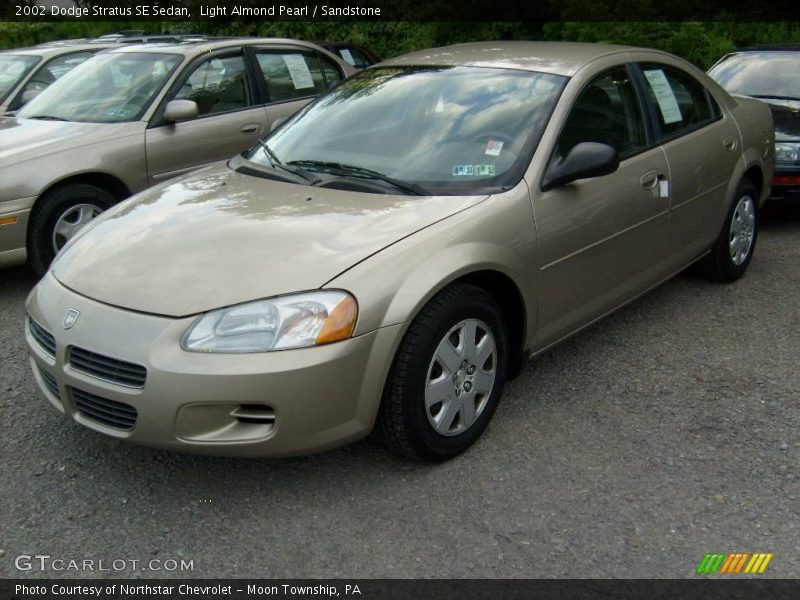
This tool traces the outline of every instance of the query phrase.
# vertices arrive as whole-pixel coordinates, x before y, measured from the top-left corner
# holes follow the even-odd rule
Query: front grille
[[[144,386],[147,373],[146,368],[140,365],[101,355],[79,347],[71,347],[69,353],[69,364],[73,369],[102,380],[130,387],[140,388]]]
[[[136,423],[138,413],[135,408],[127,404],[103,398],[79,389],[71,388],[71,395],[76,408],[84,416],[109,427],[124,430],[132,430]]]
[[[52,357],[55,357],[56,344],[53,335],[36,322],[29,315],[29,330],[32,336],[37,343],[46,353]]]
[[[56,398],[60,399],[60,393],[58,385],[54,377],[49,373],[43,370],[39,369],[39,373],[43,381],[47,388]]]

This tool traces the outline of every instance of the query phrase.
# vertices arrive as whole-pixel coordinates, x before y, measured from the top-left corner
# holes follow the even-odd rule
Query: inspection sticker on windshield
[[[295,89],[305,89],[314,87],[314,83],[307,64],[303,56],[298,54],[288,55],[283,55],[283,59],[286,65]]]
[[[343,49],[340,49],[340,54],[345,61],[354,66],[355,66],[355,61],[349,49],[345,48],[341,48]]]
[[[128,109],[122,108],[113,108],[113,107],[106,110],[106,115],[113,118],[126,119],[132,116],[132,111]]]
[[[664,73],[660,68],[653,70],[645,70],[644,74],[655,96],[665,124],[669,124],[678,122],[682,120],[681,112],[673,91]]]
[[[452,176],[494,176],[496,172],[495,166],[490,164],[486,165],[476,164],[477,165],[468,164],[464,165],[454,165],[452,169]]]
[[[501,141],[489,140],[486,146],[485,155],[495,156],[499,156],[503,147],[503,142]]]

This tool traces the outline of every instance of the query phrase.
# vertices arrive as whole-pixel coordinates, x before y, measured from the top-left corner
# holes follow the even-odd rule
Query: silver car
[[[0,52],[0,115],[19,109],[54,82],[97,52],[115,44],[82,40],[67,40],[25,48],[10,50]]]
[[[0,267],[29,261],[36,272],[42,275],[57,252],[78,229],[111,205],[156,183],[241,152],[310,101],[354,72],[354,68],[320,47],[300,41],[269,38],[229,38],[122,46],[91,57],[24,106],[14,118],[0,118]]]
[[[120,45],[160,41],[178,41],[196,36],[148,34],[132,35],[125,33],[118,33],[89,38],[57,40],[29,47],[0,51],[0,115],[12,113],[18,110],[54,82],[97,52]]]
[[[145,192],[106,212],[71,240],[27,299],[26,337],[36,380],[53,407],[85,426],[121,440],[175,450],[231,455],[270,456],[320,451],[363,437],[374,429],[391,448],[409,458],[432,461],[448,459],[472,445],[489,424],[506,384],[526,357],[536,355],[694,264],[715,281],[730,282],[744,275],[755,249],[760,205],[768,194],[773,167],[774,131],[768,107],[755,99],[733,98],[698,69],[672,55],[635,48],[581,44],[491,42],[430,50],[393,59],[362,71],[304,109],[246,154]]]

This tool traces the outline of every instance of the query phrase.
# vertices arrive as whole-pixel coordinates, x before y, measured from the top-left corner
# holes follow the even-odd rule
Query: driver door
[[[177,176],[209,163],[230,158],[253,146],[270,127],[265,107],[257,102],[255,87],[242,50],[236,49],[208,57],[192,66],[168,95],[146,133],[146,148],[148,172],[152,184]],[[177,123],[163,122],[163,106],[171,99],[191,100],[197,103],[199,111],[198,118]]]
[[[566,155],[572,147],[581,142],[597,142],[610,145],[618,151],[621,161],[617,172],[604,176],[580,180],[534,195],[534,212],[541,261],[539,275],[540,295],[537,324],[539,341],[546,346],[601,316],[646,289],[665,276],[668,248],[665,238],[669,215],[669,198],[664,186],[669,173],[664,151],[651,143],[641,99],[629,69],[622,65],[603,72],[588,83],[578,96],[563,126],[551,159]]]

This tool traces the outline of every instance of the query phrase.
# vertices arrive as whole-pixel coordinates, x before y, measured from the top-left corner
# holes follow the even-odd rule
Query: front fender
[[[536,276],[538,265],[533,217],[527,186],[522,183],[511,191],[490,197],[482,202],[399,241],[328,282],[325,287],[347,289],[355,295],[359,304],[359,317],[355,335],[363,334],[378,328],[410,322],[430,299],[449,284],[470,274],[485,271],[493,271],[506,276],[516,285],[525,306],[527,321],[524,325],[527,332],[534,332],[532,320],[536,313]]]

